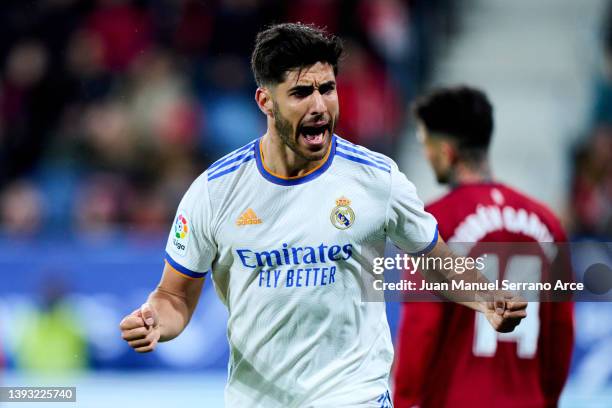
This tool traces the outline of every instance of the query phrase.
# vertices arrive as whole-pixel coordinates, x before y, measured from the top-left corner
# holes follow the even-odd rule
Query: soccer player
[[[424,211],[414,187],[388,157],[350,143],[334,134],[339,112],[336,76],[342,49],[340,40],[308,25],[279,24],[258,33],[252,57],[252,67],[258,87],[255,94],[256,103],[267,119],[267,134],[213,163],[191,186],[180,203],[166,248],[166,264],[160,284],[143,306],[121,321],[122,337],[138,352],[151,352],[158,342],[171,340],[185,328],[195,308],[206,274],[210,270],[217,294],[229,310],[228,337],[231,352],[225,398],[227,407],[391,407],[388,379],[394,352],[383,302],[362,302],[364,282],[372,275],[370,256],[381,256],[387,236],[408,252],[448,253],[447,247],[438,236],[436,219]],[[526,302],[497,295],[492,302],[469,302],[465,305],[480,310],[498,331],[511,331],[525,315]]]
[[[573,311],[571,303],[529,303],[527,319],[514,333],[496,334],[471,310],[448,302],[406,302],[403,307],[394,377],[394,400],[396,408],[413,407],[555,407],[568,374],[573,342]],[[466,86],[439,89],[417,100],[414,105],[419,137],[424,144],[427,157],[439,182],[451,186],[450,193],[425,208],[439,220],[439,234],[447,241],[498,242],[519,243],[545,241],[564,242],[566,238],[562,227],[552,212],[543,205],[507,186],[493,180],[487,155],[493,129],[492,105],[481,91]],[[534,229],[530,223],[511,225],[506,221],[494,227],[471,227],[470,217],[482,210],[525,212],[539,228]],[[500,258],[499,275],[507,274],[513,259]],[[518,248],[526,248],[518,244],[516,254],[511,250],[505,254],[520,255]]]

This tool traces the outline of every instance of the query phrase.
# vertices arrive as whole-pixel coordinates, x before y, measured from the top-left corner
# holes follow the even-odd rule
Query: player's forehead
[[[290,70],[285,73],[285,80],[278,85],[285,88],[290,88],[296,86],[313,86],[317,87],[321,84],[329,82],[335,82],[335,77],[333,68],[329,63],[323,62],[318,62],[310,66]]]

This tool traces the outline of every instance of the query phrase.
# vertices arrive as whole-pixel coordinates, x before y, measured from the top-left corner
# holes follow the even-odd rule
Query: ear
[[[264,88],[258,87],[255,94],[255,99],[258,106],[261,111],[267,116],[272,117],[273,113],[273,103],[270,92],[268,88]]]

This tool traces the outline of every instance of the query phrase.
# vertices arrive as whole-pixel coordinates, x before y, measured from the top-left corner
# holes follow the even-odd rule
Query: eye
[[[294,96],[299,98],[303,98],[306,97],[312,93],[312,88],[299,88],[295,90],[289,95]]]
[[[321,94],[327,94],[335,90],[335,84],[325,84],[320,87],[319,90]]]

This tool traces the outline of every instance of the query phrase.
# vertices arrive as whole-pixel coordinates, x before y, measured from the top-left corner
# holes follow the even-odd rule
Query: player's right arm
[[[217,248],[213,235],[211,226],[213,222],[212,211],[208,191],[207,176],[205,172],[192,184],[179,205],[175,219],[170,231],[166,248],[166,263],[161,280],[158,286],[150,295],[145,303],[121,321],[120,328],[122,337],[136,352],[148,352],[153,350],[158,342],[171,340],[179,335],[186,327],[195,309],[203,286],[205,274],[210,270],[217,253]]]
[[[151,293],[146,303],[123,319],[120,324],[122,338],[137,352],[148,352],[153,350],[158,342],[168,341],[176,337],[182,332],[189,322],[197,304],[204,282],[204,278],[194,279],[183,276],[170,265],[166,263],[160,283],[156,289]]]
[[[202,290],[205,278],[196,279],[187,277],[178,272],[170,265],[166,263],[160,283],[156,289],[149,297],[148,302],[158,313],[160,330],[160,341],[168,341],[178,336],[188,324],[194,312]]]

